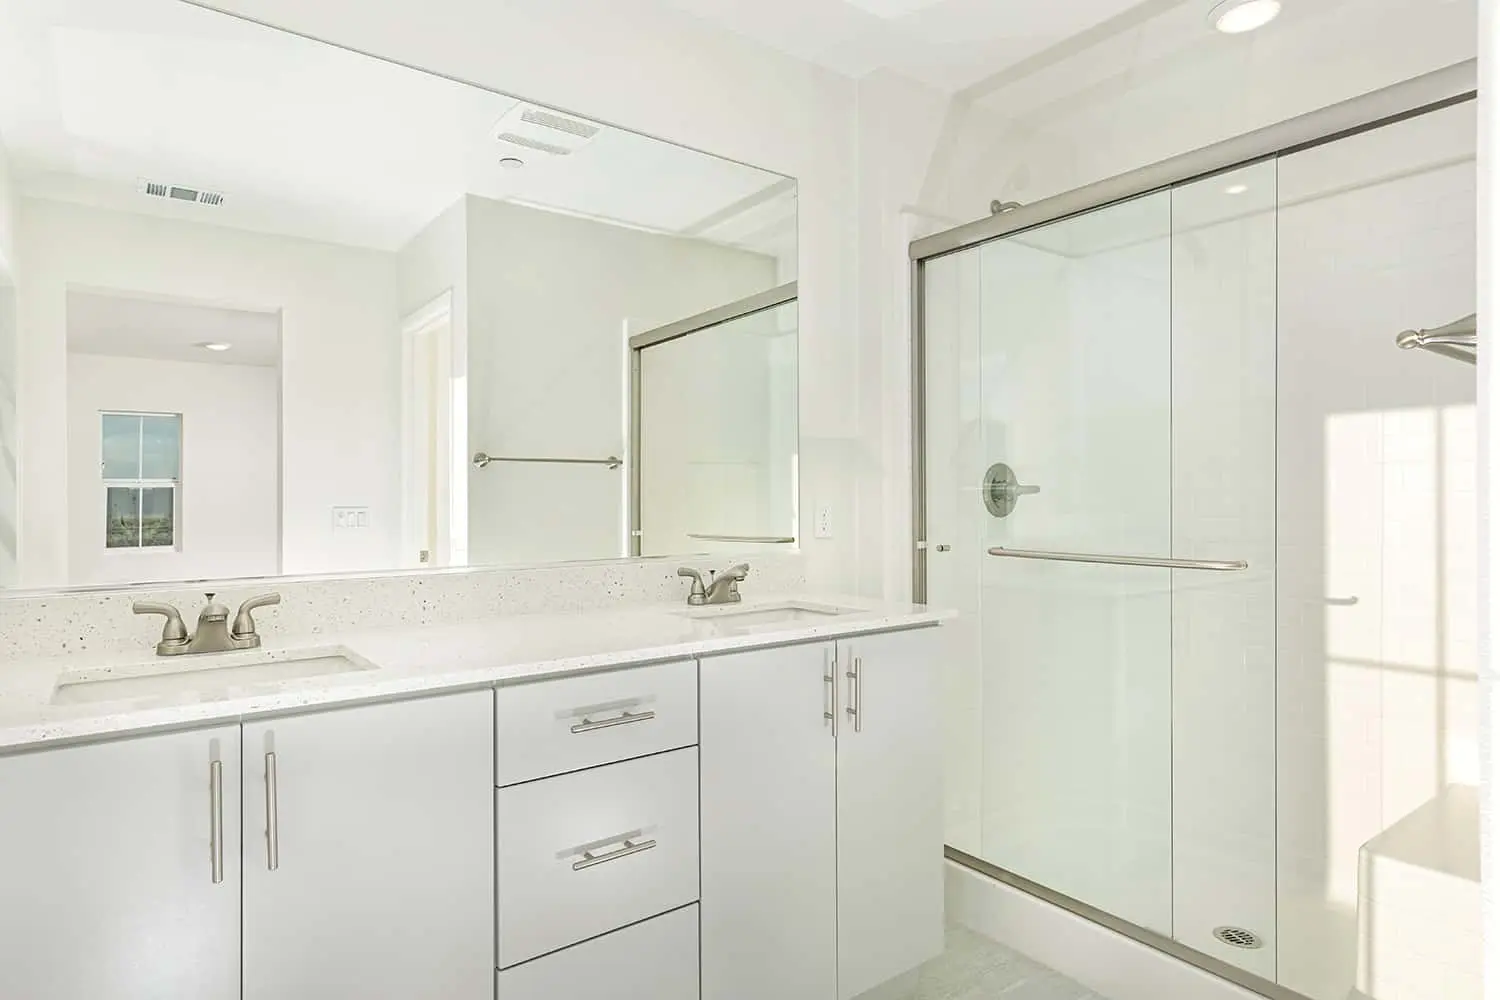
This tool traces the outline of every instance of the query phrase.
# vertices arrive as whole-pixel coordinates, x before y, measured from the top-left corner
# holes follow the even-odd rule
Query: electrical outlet
[[[829,539],[833,537],[833,520],[831,507],[824,505],[817,509],[815,529],[815,537],[821,539]]]

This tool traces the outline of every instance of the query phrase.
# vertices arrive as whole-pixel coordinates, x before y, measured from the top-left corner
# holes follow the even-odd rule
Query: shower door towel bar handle
[[[592,465],[605,466],[611,470],[620,468],[624,464],[622,459],[617,456],[611,456],[601,459],[500,456],[492,456],[484,452],[476,452],[470,462],[477,469],[482,469],[496,463],[547,464],[570,465]]]
[[[1248,569],[1248,563],[1242,560],[1196,560],[1155,557],[1015,549],[1000,547],[987,549],[990,556],[1031,560],[1147,567],[1224,572],[1242,571]]]

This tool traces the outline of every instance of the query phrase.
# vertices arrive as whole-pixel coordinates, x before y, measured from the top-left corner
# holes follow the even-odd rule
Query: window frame
[[[161,553],[181,550],[182,470],[183,463],[184,419],[182,412],[107,409],[99,411],[100,472],[103,495],[103,548],[106,553]],[[177,457],[177,478],[110,478],[105,476],[105,460],[103,452],[106,420],[113,417],[138,418],[136,472],[144,470],[144,417],[173,418],[177,423],[176,447]],[[109,493],[111,489],[133,489],[136,495],[137,529],[135,545],[109,545]],[[144,491],[150,489],[170,489],[172,497],[171,541],[165,544],[145,544],[145,519],[142,515]]]

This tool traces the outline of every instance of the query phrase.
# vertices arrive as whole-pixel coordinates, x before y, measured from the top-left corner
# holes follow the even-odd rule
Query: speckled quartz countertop
[[[680,605],[633,607],[579,613],[518,615],[472,624],[361,631],[280,640],[270,615],[261,623],[265,646],[257,652],[157,657],[149,646],[134,654],[90,653],[0,662],[0,753],[121,736],[148,731],[223,723],[305,709],[509,684],[718,653],[937,624],[950,615],[926,607],[835,596],[780,595],[718,608],[691,609]],[[71,704],[53,703],[60,683],[164,671],[202,671],[205,684],[168,693]],[[311,653],[347,655],[364,669],[285,680],[261,680],[228,687],[213,671],[250,661],[288,660]],[[737,628],[720,615],[796,607],[840,610],[839,614]]]

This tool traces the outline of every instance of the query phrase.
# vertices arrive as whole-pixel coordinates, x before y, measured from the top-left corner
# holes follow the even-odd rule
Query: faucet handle
[[[161,644],[166,645],[184,644],[190,639],[184,622],[178,609],[172,605],[166,603],[137,601],[132,604],[132,612],[137,615],[163,615],[166,619],[162,633]]]
[[[269,593],[249,598],[241,604],[235,617],[231,632],[232,638],[241,639],[257,634],[252,612],[263,607],[279,605],[282,599],[280,593]]]
[[[676,571],[678,576],[692,579],[693,582],[688,599],[689,604],[698,605],[704,603],[706,596],[706,591],[701,572],[695,568],[683,566]]]

